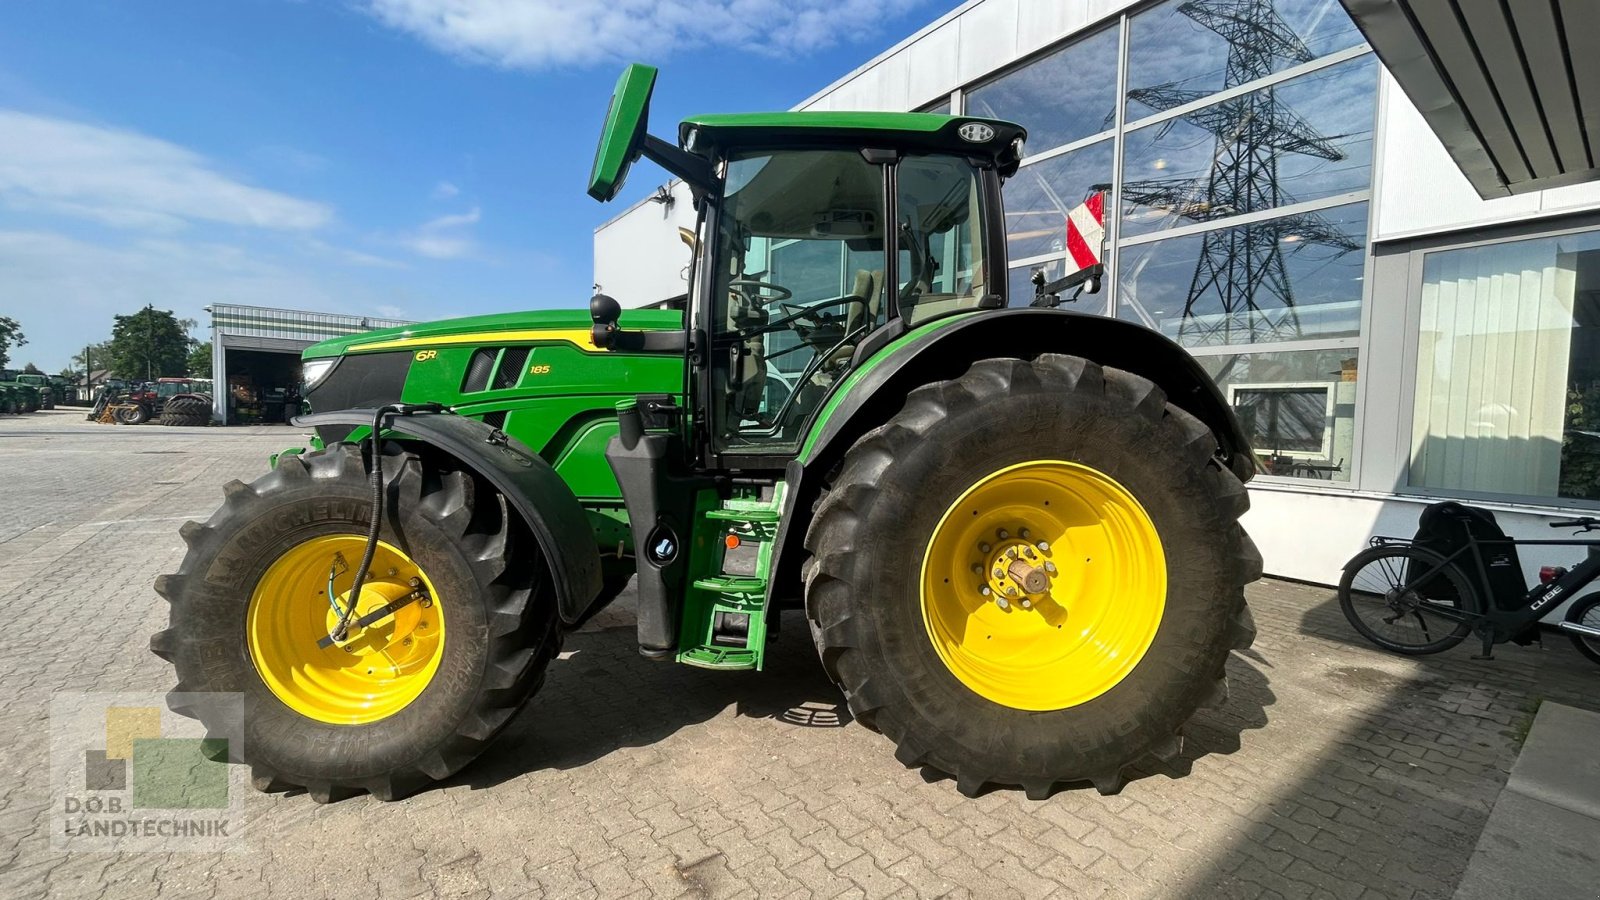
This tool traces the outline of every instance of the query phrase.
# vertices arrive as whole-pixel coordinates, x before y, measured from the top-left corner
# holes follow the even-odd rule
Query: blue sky
[[[592,282],[592,229],[666,179],[662,171],[644,163],[615,204],[597,205],[583,191],[606,99],[623,63],[636,59],[660,66],[652,129],[669,138],[679,117],[699,112],[788,108],[955,5],[955,0],[164,0],[52,0],[0,4],[0,313],[19,319],[30,341],[11,356],[56,372],[86,343],[108,338],[113,317],[150,303],[207,324],[202,307],[217,301],[428,319],[492,311],[584,305]]]

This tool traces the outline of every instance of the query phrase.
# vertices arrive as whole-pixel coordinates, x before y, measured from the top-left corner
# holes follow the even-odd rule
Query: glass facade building
[[[1011,303],[1029,303],[1036,270],[1053,279],[1066,272],[1066,213],[1099,191],[1104,194],[1107,278],[1102,293],[1078,298],[1077,309],[1145,325],[1184,346],[1210,375],[1254,440],[1259,470],[1246,523],[1263,551],[1269,573],[1328,583],[1373,534],[1410,534],[1422,505],[1449,497],[1489,507],[1513,536],[1550,537],[1549,517],[1600,511],[1600,184],[1552,189],[1483,201],[1335,0],[970,0],[800,104],[799,109],[925,110],[1013,120],[1029,129],[1024,163],[1004,187]],[[683,262],[674,227],[693,223],[686,201],[681,220],[663,219],[655,203],[626,212],[596,232],[596,281],[610,286],[645,277],[640,247],[660,240],[659,296],[671,295]],[[1531,570],[1576,559],[1526,559]]]

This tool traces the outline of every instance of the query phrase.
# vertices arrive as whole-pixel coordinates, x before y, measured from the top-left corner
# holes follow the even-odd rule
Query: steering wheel
[[[780,303],[793,297],[793,292],[787,288],[777,284],[766,282],[756,279],[741,278],[731,280],[728,284],[729,288],[737,292],[755,307],[774,302]]]

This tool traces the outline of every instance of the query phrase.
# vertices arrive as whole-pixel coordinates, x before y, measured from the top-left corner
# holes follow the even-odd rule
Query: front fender
[[[500,492],[528,527],[551,570],[561,621],[568,626],[577,623],[587,612],[602,588],[600,560],[589,520],[574,494],[550,464],[514,439],[477,420],[446,413],[419,413],[392,418],[388,436],[399,442],[426,445],[468,467]],[[305,415],[293,421],[298,426],[349,425],[371,428],[374,409],[355,409]]]

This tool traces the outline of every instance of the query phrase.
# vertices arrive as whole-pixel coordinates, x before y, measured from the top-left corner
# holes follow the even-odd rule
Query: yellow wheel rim
[[[933,531],[922,565],[921,600],[924,623],[935,650],[954,676],[974,692],[1003,706],[1032,711],[1062,710],[1102,696],[1130,673],[1149,649],[1162,618],[1166,593],[1166,565],[1159,535],[1145,510],[1121,484],[1098,470],[1071,461],[1041,460],[1009,466],[980,479],[949,507]]]
[[[317,642],[330,634],[339,617],[326,598],[329,569],[340,555],[348,568],[335,579],[336,600],[344,607],[365,547],[364,535],[323,536],[297,544],[271,564],[253,592],[247,612],[247,638],[252,661],[268,688],[291,709],[316,721],[353,725],[378,721],[399,712],[420,695],[435,675],[443,654],[445,625],[440,596],[421,568],[400,550],[380,540],[351,622],[412,594],[415,578],[425,591],[428,599],[413,601],[363,628],[352,625],[344,642],[320,649]]]

